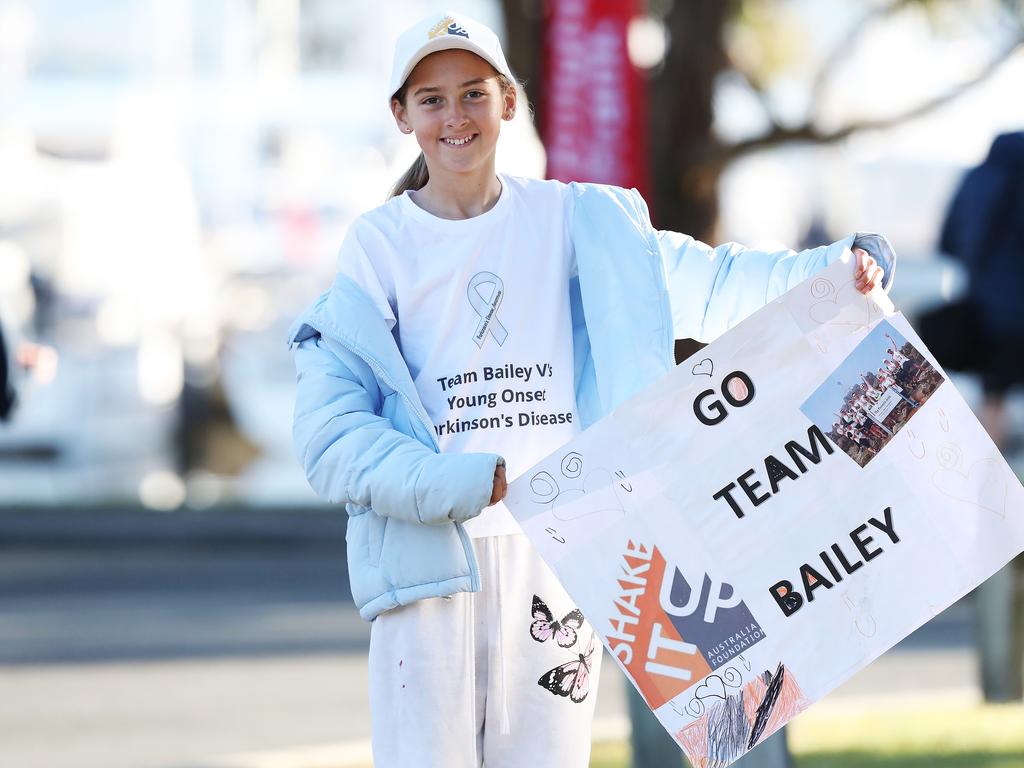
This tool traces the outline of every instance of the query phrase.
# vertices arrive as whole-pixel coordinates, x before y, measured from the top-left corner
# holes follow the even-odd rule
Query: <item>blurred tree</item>
[[[649,201],[658,225],[713,242],[717,213],[717,182],[724,168],[733,160],[756,151],[789,143],[829,144],[843,140],[855,132],[889,127],[936,109],[987,78],[1024,42],[1024,0],[883,0],[867,3],[835,0],[835,9],[856,19],[835,47],[815,61],[815,52],[827,38],[809,17],[811,4],[794,0],[648,0],[650,14],[662,18],[669,40],[665,61],[650,73],[650,138],[653,199]],[[924,15],[936,38],[951,38],[973,31],[991,45],[989,60],[941,92],[929,95],[908,93],[903,110],[884,116],[871,116],[872,94],[863,94],[865,105],[859,117],[834,126],[826,113],[837,73],[850,61],[867,36],[906,13]],[[502,0],[508,32],[510,65],[526,83],[537,110],[541,108],[543,83],[539,81],[544,5],[558,0]],[[763,110],[764,131],[736,140],[724,140],[713,130],[716,89],[724,82],[741,83]],[[776,86],[784,80],[801,84],[807,96],[803,114],[795,118],[781,109]],[[894,63],[903,52],[893,50]]]
[[[825,145],[840,142],[856,132],[890,127],[937,109],[988,78],[1007,58],[1024,45],[1024,0],[878,0],[866,3],[849,0],[832,0],[828,8],[798,0],[648,0],[649,13],[663,21],[669,42],[664,61],[649,74],[651,198],[648,202],[657,227],[684,232],[706,242],[715,243],[718,214],[717,183],[728,163],[759,150],[792,143]],[[952,51],[959,37],[972,34],[991,48],[987,61],[937,94],[907,93],[902,110],[883,116],[871,116],[877,98],[865,92],[857,116],[837,125],[828,111],[834,102],[833,85],[869,35],[884,32],[885,24],[895,24],[907,14],[923,15],[936,39],[947,39]],[[508,56],[513,69],[526,83],[536,112],[543,108],[543,83],[540,78],[545,6],[559,0],[502,0],[508,33]],[[762,113],[763,131],[737,139],[723,139],[714,129],[716,91],[725,83],[745,89]],[[826,38],[819,21],[830,9],[854,20],[830,51],[816,54]],[[800,85],[806,97],[803,113],[795,117],[779,106],[792,91],[779,83]],[[676,360],[681,361],[703,346],[687,338],[676,343]],[[890,59],[897,63],[904,51],[895,49]]]

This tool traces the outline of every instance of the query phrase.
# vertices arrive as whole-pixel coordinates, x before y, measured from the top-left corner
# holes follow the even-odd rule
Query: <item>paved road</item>
[[[313,546],[303,549],[238,551],[139,548],[125,551],[59,550],[31,549],[0,553],[0,664],[22,664],[156,660],[346,652],[361,650],[367,642],[367,625],[357,617],[349,599],[344,559],[330,546]]]
[[[279,751],[345,742],[360,752],[369,733],[365,661],[368,631],[350,603],[343,556],[343,531],[338,518],[315,511],[211,514],[178,518],[124,513],[0,513],[0,765],[24,768],[158,768],[225,765],[289,765],[267,756]],[[925,690],[972,691],[974,683],[968,607],[961,603],[932,622],[832,695],[839,698]],[[607,666],[598,705],[598,733],[605,736],[620,736],[625,728],[623,682],[616,668]],[[306,765],[338,765],[338,748],[331,748],[327,763],[306,752]]]

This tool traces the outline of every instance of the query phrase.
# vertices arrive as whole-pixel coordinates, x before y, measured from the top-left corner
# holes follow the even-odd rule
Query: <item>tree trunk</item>
[[[653,199],[650,203],[656,226],[686,233],[706,242],[713,242],[718,213],[717,196],[718,171],[704,162],[716,146],[711,131],[713,116],[712,99],[715,79],[727,65],[723,42],[725,22],[736,10],[736,0],[674,0],[665,19],[670,38],[665,62],[650,83],[650,135]]]
[[[507,36],[505,52],[510,67],[517,78],[524,83],[531,107],[534,111],[534,124],[539,127],[542,123],[540,111],[542,102],[541,63],[542,49],[541,22],[543,18],[543,0],[501,0],[505,21]]]

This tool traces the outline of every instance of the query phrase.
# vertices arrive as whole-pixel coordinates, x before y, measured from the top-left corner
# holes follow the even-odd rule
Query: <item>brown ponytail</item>
[[[407,191],[413,191],[421,189],[426,185],[429,179],[429,174],[424,155],[421,150],[416,159],[390,190],[389,199],[403,194]],[[392,96],[392,101],[398,101],[404,108],[407,94],[407,83],[403,83],[402,87]]]
[[[389,199],[403,194],[407,191],[415,191],[423,188],[429,180],[429,174],[424,155],[421,151],[417,158],[390,190]],[[515,88],[515,84],[501,73],[496,73],[499,84],[503,91]],[[396,100],[404,107],[408,87],[404,84],[393,96],[391,100]]]
[[[393,197],[401,195],[410,190],[418,190],[423,188],[429,180],[429,174],[424,155],[421,151],[417,158],[396,183],[391,190],[389,194],[389,199]]]

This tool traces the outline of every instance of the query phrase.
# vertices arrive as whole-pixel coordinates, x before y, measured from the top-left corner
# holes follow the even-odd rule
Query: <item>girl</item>
[[[466,17],[439,13],[413,26],[398,40],[388,101],[399,130],[414,135],[423,153],[386,203],[355,220],[340,251],[336,281],[296,323],[289,334],[299,374],[294,433],[296,450],[315,491],[348,511],[347,547],[352,592],[362,616],[372,621],[369,669],[375,766],[396,766],[587,766],[601,645],[501,503],[507,482],[672,367],[672,338],[710,339],[859,243],[853,238],[807,252],[756,253],[732,244],[713,249],[682,234],[655,231],[637,191],[495,175],[495,148],[502,121],[511,119],[518,106],[514,80],[494,32]],[[878,236],[863,239],[877,254],[856,249],[855,280],[865,294],[881,281],[890,253]]]

